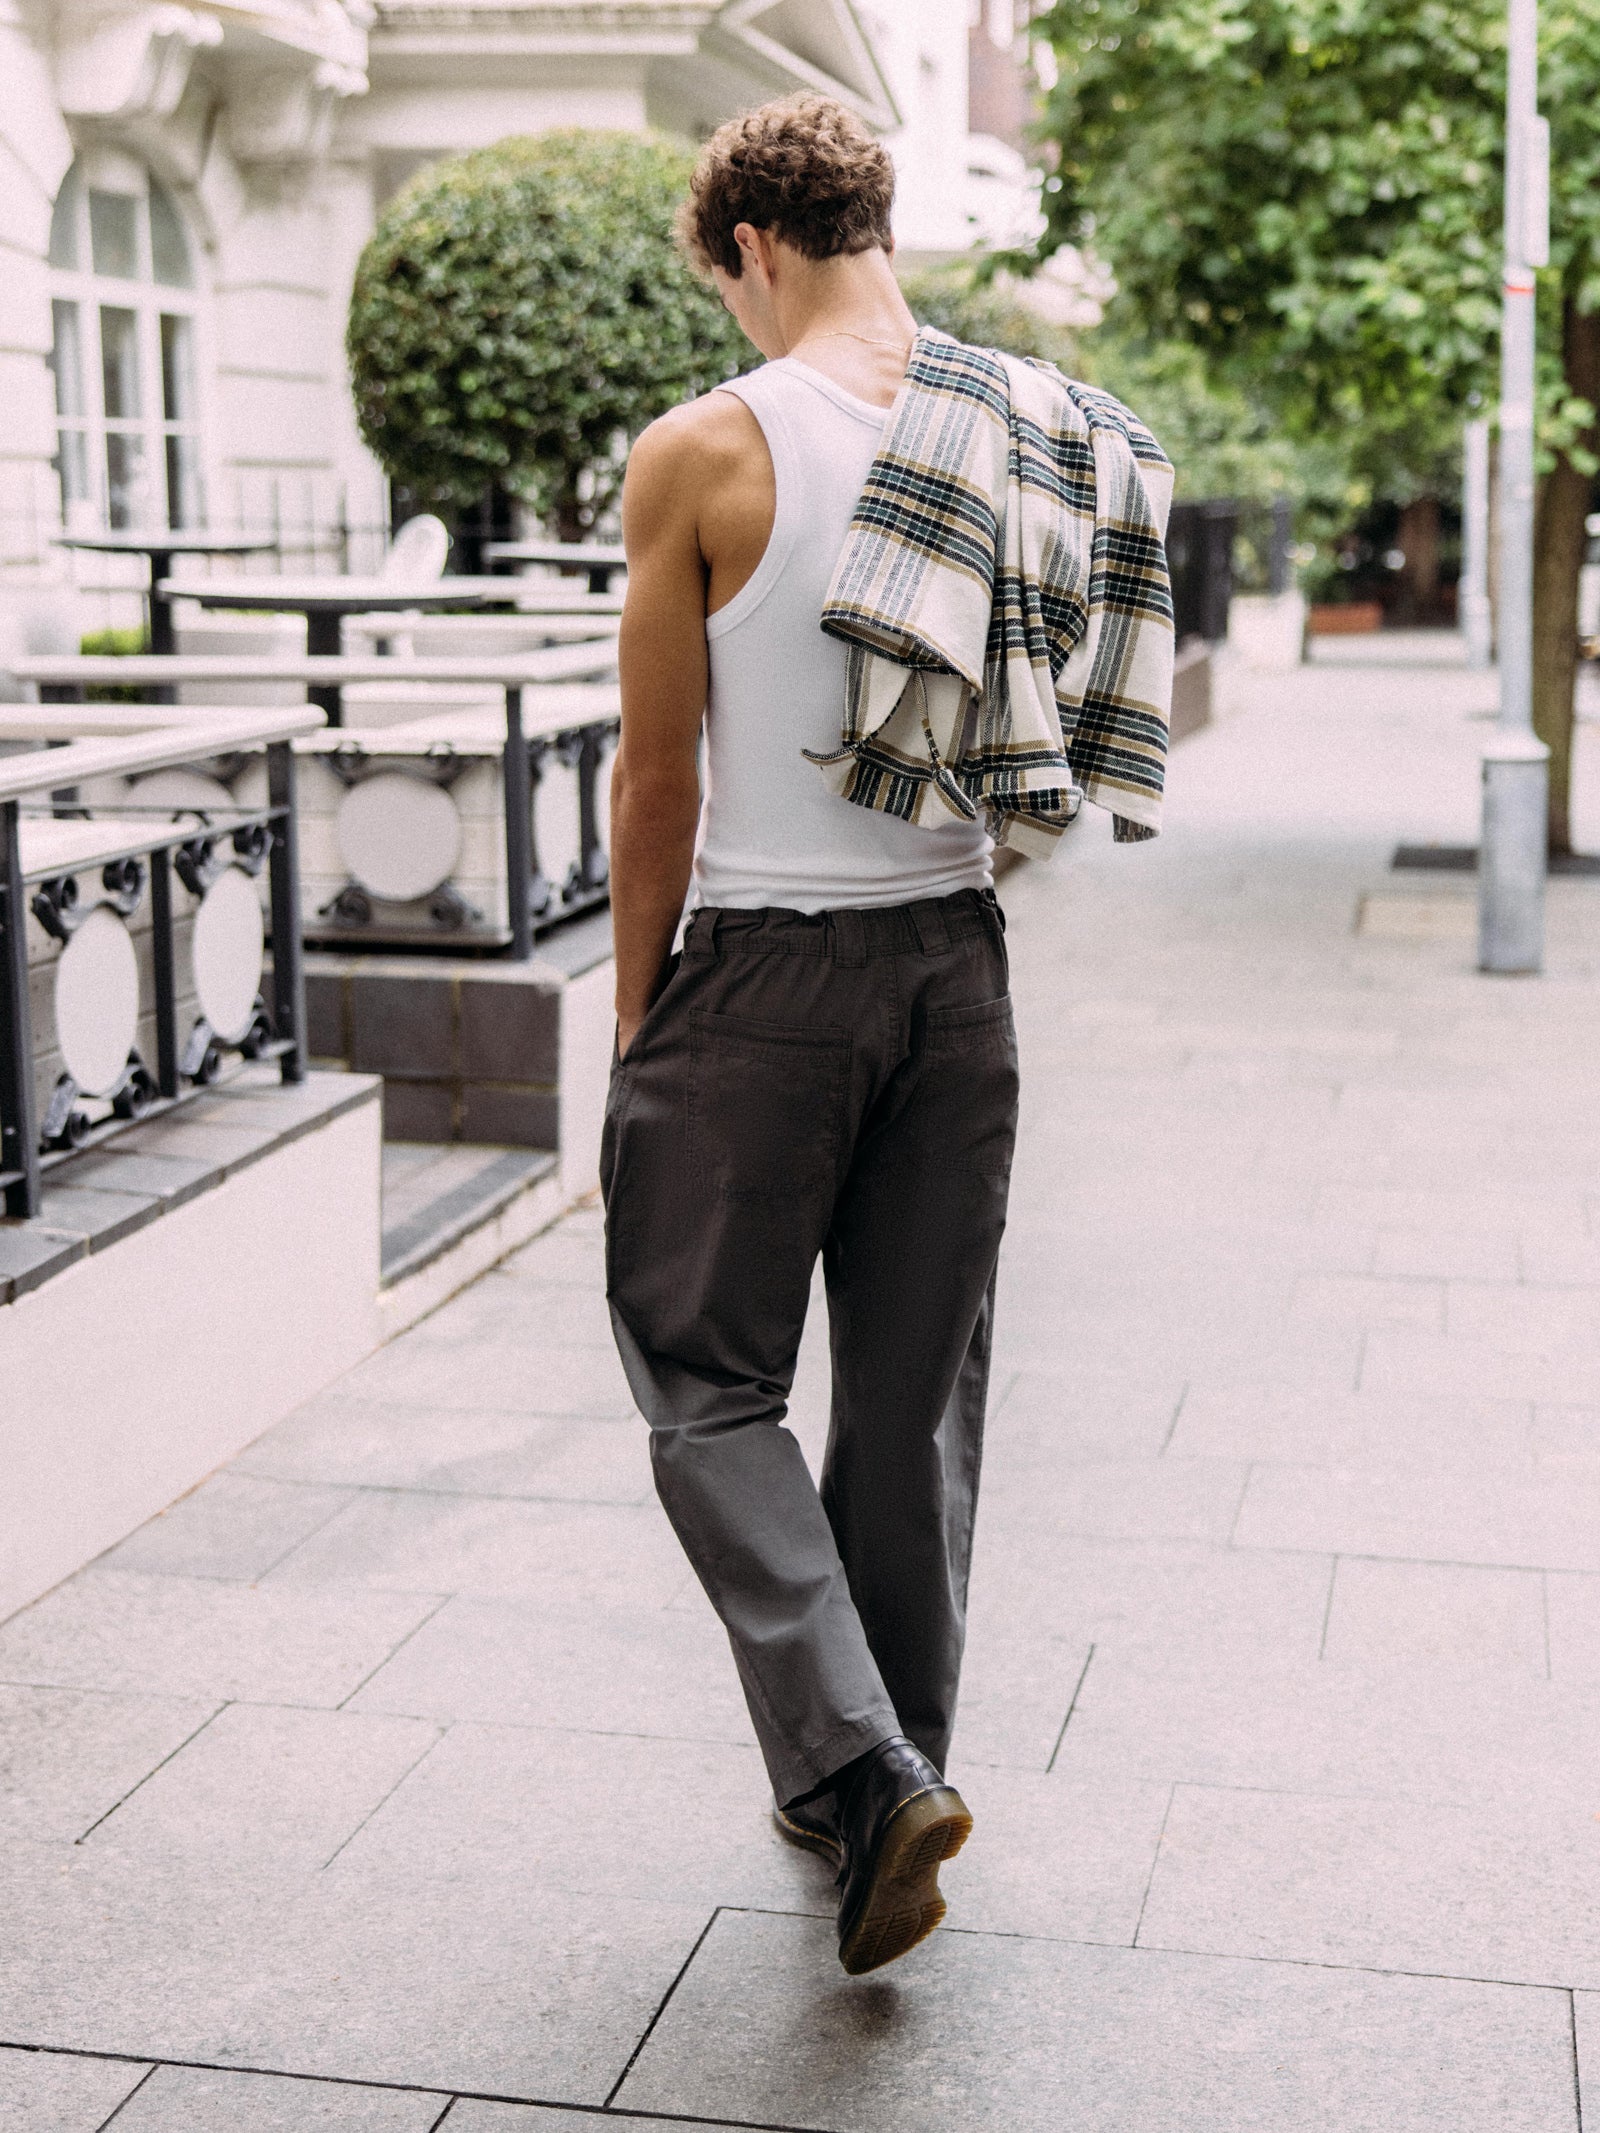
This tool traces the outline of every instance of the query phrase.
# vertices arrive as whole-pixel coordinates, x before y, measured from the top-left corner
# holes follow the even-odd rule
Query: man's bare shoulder
[[[623,535],[632,555],[677,552],[711,568],[714,606],[731,596],[723,581],[735,589],[760,557],[771,530],[775,474],[760,423],[737,395],[715,390],[660,417],[641,434],[630,454],[622,501]]]
[[[643,431],[631,449],[629,475],[638,475],[648,482],[694,480],[696,476],[718,478],[766,449],[759,424],[744,402],[733,394],[715,389],[660,416]]]

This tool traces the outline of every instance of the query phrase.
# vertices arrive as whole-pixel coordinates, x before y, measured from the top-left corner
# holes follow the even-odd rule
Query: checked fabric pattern
[[[1151,434],[1122,404],[1039,363],[969,346],[922,327],[823,607],[822,628],[849,646],[842,748],[810,758],[842,797],[928,827],[949,812],[969,820],[983,813],[997,842],[1047,857],[1084,797],[1113,812],[1119,842],[1151,837],[1159,831],[1173,668],[1173,614],[1163,539],[1174,471]]]

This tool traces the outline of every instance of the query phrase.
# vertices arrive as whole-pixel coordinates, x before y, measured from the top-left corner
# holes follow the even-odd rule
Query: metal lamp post
[[[1483,809],[1479,861],[1479,968],[1490,973],[1534,973],[1542,964],[1547,825],[1548,748],[1534,734],[1532,711],[1532,597],[1533,593],[1535,270],[1548,262],[1548,126],[1537,114],[1537,0],[1509,0],[1509,19],[1500,429],[1499,722],[1483,752]]]
[[[1463,490],[1462,557],[1459,598],[1459,625],[1464,640],[1468,667],[1485,670],[1493,663],[1492,620],[1488,591],[1490,483],[1490,441],[1488,420],[1475,418],[1465,423],[1463,437]]]

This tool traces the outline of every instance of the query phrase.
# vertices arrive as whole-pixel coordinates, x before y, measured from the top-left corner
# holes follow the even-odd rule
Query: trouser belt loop
[[[908,906],[910,916],[922,953],[928,956],[946,955],[951,949],[951,937],[944,909],[938,902],[926,901]]]
[[[714,959],[717,951],[717,931],[721,913],[702,906],[691,914],[684,936],[683,954],[692,959]]]
[[[867,945],[865,925],[860,911],[852,908],[844,908],[831,913],[833,940],[833,960],[838,967],[864,967],[867,959]]]

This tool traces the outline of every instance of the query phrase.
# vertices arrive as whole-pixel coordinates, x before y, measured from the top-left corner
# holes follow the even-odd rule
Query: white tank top
[[[710,666],[704,796],[692,901],[712,907],[782,907],[804,912],[905,903],[990,884],[992,841],[980,822],[917,827],[832,794],[802,751],[836,752],[843,721],[846,650],[820,628],[821,608],[888,415],[795,359],[786,357],[720,388],[741,397],[762,427],[775,473],[776,505],[770,541],[752,578],[706,624]]]

